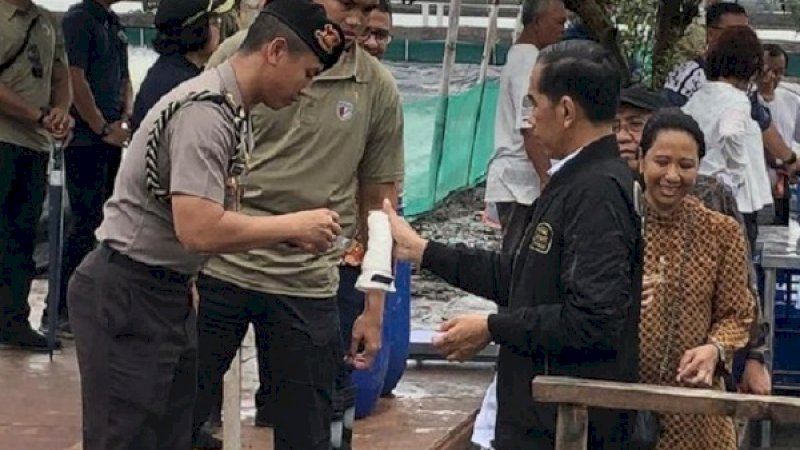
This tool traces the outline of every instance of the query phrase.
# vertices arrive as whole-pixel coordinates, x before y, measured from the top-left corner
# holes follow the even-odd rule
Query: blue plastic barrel
[[[390,314],[386,318],[389,332],[388,343],[390,350],[387,373],[381,395],[389,395],[398,384],[405,370],[409,352],[410,328],[410,286],[411,272],[410,263],[400,262],[396,265],[395,278],[396,293],[387,298],[387,304]]]

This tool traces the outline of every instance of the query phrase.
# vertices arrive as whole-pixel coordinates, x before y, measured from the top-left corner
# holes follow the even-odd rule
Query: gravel
[[[412,225],[423,237],[447,244],[463,244],[471,247],[495,250],[500,248],[502,236],[500,231],[486,224],[482,219],[484,188],[476,188],[462,191],[452,195],[436,209],[416,219]],[[411,289],[412,293],[411,310],[412,329],[429,329],[437,327],[441,322],[460,314],[472,312],[493,312],[497,310],[494,302],[472,295],[449,285],[428,271],[413,269]]]

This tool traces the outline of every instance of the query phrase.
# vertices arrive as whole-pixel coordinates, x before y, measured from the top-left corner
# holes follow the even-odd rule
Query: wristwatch
[[[795,152],[791,152],[791,156],[786,160],[776,159],[776,162],[778,166],[788,165],[792,165],[796,162],[798,158],[796,153]]]

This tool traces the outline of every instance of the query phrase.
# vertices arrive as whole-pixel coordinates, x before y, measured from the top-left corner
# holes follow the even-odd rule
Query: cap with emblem
[[[212,14],[222,14],[231,10],[235,5],[235,0],[160,0],[158,8],[154,20],[154,24],[157,29],[163,32],[184,28],[198,22],[202,18]]]
[[[648,111],[653,111],[670,106],[665,96],[660,93],[641,84],[635,84],[621,90],[620,105],[628,105]]]
[[[327,17],[325,10],[322,6],[309,0],[271,0],[260,13],[270,15],[278,19],[293,31],[299,38],[305,42],[318,57],[326,70],[336,64],[344,50],[344,42],[342,29]]]

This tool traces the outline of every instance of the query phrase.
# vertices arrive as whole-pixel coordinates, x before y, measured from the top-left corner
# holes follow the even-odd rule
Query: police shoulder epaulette
[[[169,174],[161,174],[159,170],[159,146],[163,134],[169,122],[182,107],[195,102],[213,102],[229,110],[233,119],[233,124],[236,131],[235,140],[235,151],[229,162],[229,176],[238,176],[245,172],[248,153],[248,143],[246,138],[247,128],[249,123],[247,114],[243,107],[235,104],[232,98],[229,94],[206,91],[200,92],[192,92],[182,99],[171,102],[164,108],[150,131],[146,145],[145,164],[147,189],[155,198],[164,203],[169,203],[170,196],[169,179]]]

